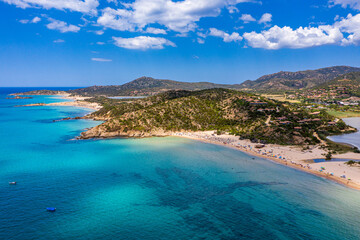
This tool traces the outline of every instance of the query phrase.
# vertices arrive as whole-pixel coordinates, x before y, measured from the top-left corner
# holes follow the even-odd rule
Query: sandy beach
[[[319,163],[315,163],[312,159],[324,159],[327,152],[322,149],[320,145],[312,146],[308,149],[303,149],[298,146],[286,146],[270,144],[267,144],[260,148],[257,148],[258,143],[253,143],[249,140],[240,140],[237,136],[225,134],[219,135],[214,134],[214,131],[205,131],[201,132],[177,132],[171,133],[167,132],[159,135],[168,136],[173,136],[187,138],[212,144],[216,144],[232,148],[256,156],[268,159],[277,163],[326,178],[355,189],[360,190],[360,167],[353,166],[349,166],[343,161],[335,161],[339,159],[360,160],[360,153],[349,153],[333,155],[333,160]],[[65,99],[70,99],[74,101],[51,103],[47,104],[43,103],[39,103],[24,105],[22,106],[65,106],[82,107],[97,110],[101,109],[101,104],[86,102],[87,97],[64,95],[55,95],[58,97]]]
[[[304,150],[296,146],[284,146],[271,144],[267,144],[261,148],[256,148],[257,143],[253,143],[248,140],[241,140],[236,136],[226,134],[218,135],[214,134],[214,131],[206,131],[202,132],[184,132],[174,133],[173,136],[187,138],[213,144],[216,144],[233,148],[252,155],[268,159],[275,162],[303,171],[338,182],[352,188],[360,190],[360,167],[349,166],[342,161],[336,161],[336,159],[345,159],[360,160],[360,154],[356,153],[349,153],[334,155],[333,157],[333,161],[314,163],[313,159],[325,159],[324,155],[326,152],[318,146],[314,146],[309,149]]]
[[[49,104],[41,103],[37,103],[24,105],[18,106],[21,107],[40,106],[66,106],[79,107],[88,108],[96,111],[102,108],[102,106],[101,105],[97,103],[93,103],[84,101],[90,97],[72,96],[70,96],[70,94],[67,95],[55,95],[58,97],[64,99],[69,99],[73,101],[65,102],[47,103]]]

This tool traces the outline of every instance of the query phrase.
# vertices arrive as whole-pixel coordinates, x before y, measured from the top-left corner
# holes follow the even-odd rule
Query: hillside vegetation
[[[353,72],[341,76],[336,78],[333,80],[327,82],[316,87],[316,89],[324,89],[329,90],[334,89],[341,88],[345,91],[352,96],[355,96],[360,97],[360,72]]]
[[[203,131],[208,130],[225,131],[259,142],[286,144],[299,144],[303,145],[316,143],[320,140],[313,136],[315,132],[322,136],[326,136],[352,130],[340,120],[336,123],[331,122],[335,119],[325,112],[314,115],[301,107],[285,105],[279,102],[251,94],[227,89],[211,89],[198,91],[170,91],[147,98],[129,101],[108,99],[100,97],[94,98],[89,101],[102,103],[103,108],[90,116],[93,118],[107,120],[104,123],[82,134],[82,138],[124,136],[137,137],[166,135],[170,132],[185,131]]]
[[[275,93],[305,89],[309,89],[318,86],[334,79],[344,74],[352,72],[360,72],[360,68],[357,68],[345,66],[336,66],[315,70],[311,70],[295,72],[280,72],[263,76],[253,82],[249,80],[239,84],[218,84],[207,82],[182,82],[170,80],[156,79],[149,77],[142,77],[121,85],[99,86],[94,86],[72,90],[62,93],[68,93],[74,95],[78,95],[88,97],[105,96],[109,97],[114,96],[151,96],[171,90],[185,90],[194,91],[207,89],[220,88],[244,90],[252,92]],[[56,94],[60,91],[43,90],[16,94],[19,95],[35,95]],[[231,79],[231,81],[236,81],[236,79]]]
[[[238,85],[217,84],[208,82],[183,82],[168,80],[156,79],[149,77],[142,77],[122,85],[104,86],[94,86],[86,88],[78,89],[69,91],[72,95],[93,96],[149,96],[164,92],[171,90],[200,90],[216,88],[231,88],[235,89]]]
[[[291,90],[308,89],[317,86],[340,76],[347,73],[354,72],[360,72],[360,68],[357,68],[345,66],[334,66],[336,67],[331,67],[314,70],[310,70],[294,72],[286,72],[282,71],[277,73],[272,74],[263,76],[258,79],[254,81],[245,81],[244,83],[240,84],[240,88],[244,89],[260,91],[271,91],[275,92],[278,91]]]

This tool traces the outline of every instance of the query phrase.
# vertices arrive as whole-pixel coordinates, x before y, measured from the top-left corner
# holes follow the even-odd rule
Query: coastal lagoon
[[[341,135],[327,137],[331,140],[337,142],[343,143],[347,143],[352,145],[355,146],[360,149],[360,133],[358,130],[357,132],[349,134],[345,134]],[[347,124],[360,130],[360,118],[358,117],[355,117],[351,118],[346,118],[342,120]]]
[[[18,107],[13,106],[32,103],[65,101],[53,96],[36,96],[32,99],[5,99],[7,94],[28,89],[0,88],[0,239],[38,239],[42,240],[55,239],[222,239],[360,239],[360,191],[347,188],[334,182],[229,148],[176,137],[135,139],[79,140],[73,139],[86,129],[95,126],[100,123],[89,120],[54,121],[62,118],[80,116],[90,113],[88,109],[56,106]],[[56,213],[46,212],[46,207],[56,207]],[[18,185],[9,185],[9,181],[16,181]]]

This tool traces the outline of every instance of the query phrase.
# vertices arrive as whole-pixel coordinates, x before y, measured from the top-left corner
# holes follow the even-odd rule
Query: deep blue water
[[[36,96],[32,99],[7,100],[5,93],[13,93],[15,89],[0,90],[0,239],[38,239],[42,240],[59,239],[225,239],[360,239],[360,192],[347,188],[336,183],[259,158],[254,158],[238,151],[219,146],[177,138],[122,139],[77,141],[72,139],[85,129],[97,125],[95,121],[81,120],[53,122],[52,120],[72,116],[85,115],[89,110],[72,107],[13,107],[29,103],[63,101],[50,96]],[[45,207],[57,207],[57,212],[46,212]],[[8,181],[17,181],[18,185],[9,185]]]

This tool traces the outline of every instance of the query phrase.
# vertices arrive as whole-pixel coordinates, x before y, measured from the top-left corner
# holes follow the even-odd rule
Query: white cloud
[[[233,42],[240,41],[243,39],[238,33],[234,32],[231,35],[223,31],[219,30],[215,28],[210,28],[210,31],[209,36],[219,37],[223,39],[224,42],[230,42],[235,41]]]
[[[233,6],[228,6],[227,8],[230,14],[237,13],[239,12],[239,9],[237,7]]]
[[[63,33],[68,32],[78,32],[80,29],[80,27],[74,25],[68,24],[65,22],[58,20],[50,18],[49,19],[50,23],[46,25],[48,29],[57,30]]]
[[[347,34],[348,36],[342,40],[342,45],[352,45],[350,44],[359,45],[360,43],[360,14],[353,16],[350,14],[345,18],[341,19],[340,21],[335,23],[334,26],[338,28],[343,32]]]
[[[112,3],[116,5],[117,7],[119,3],[118,4],[118,0],[107,0],[108,3]]]
[[[102,30],[99,30],[95,31],[95,34],[98,35],[103,35],[104,33],[104,31]]]
[[[83,0],[85,1],[79,0],[0,0],[4,2],[9,4],[16,5],[17,7],[25,9],[26,8],[39,8],[39,7],[47,9],[56,8],[54,9],[64,10],[68,9],[69,10],[84,13],[96,15],[97,13],[96,7],[97,8],[99,4],[98,0]]]
[[[360,10],[360,1],[358,0],[329,0],[330,4],[336,5],[340,5],[344,8],[350,7],[351,8],[358,10]]]
[[[257,20],[254,18],[249,14],[242,14],[242,15],[239,19],[243,21],[245,23],[253,22]]]
[[[272,14],[268,13],[265,13],[265,15],[264,13],[258,22],[261,23],[259,24],[271,22],[272,20]]]
[[[151,27],[147,27],[147,28],[144,32],[148,33],[157,34],[167,34],[167,32],[163,29],[155,28]]]
[[[54,40],[53,43],[63,43],[66,41],[62,39],[56,39],[58,40]]]
[[[19,23],[25,24],[29,23],[29,20],[27,19],[22,19],[18,21],[21,22]]]
[[[204,44],[205,43],[205,39],[199,38],[197,38],[197,42],[200,44]]]
[[[24,19],[18,21],[23,24],[32,23],[37,23],[42,20],[40,19],[42,18],[36,17],[35,16],[32,20]]]
[[[101,45],[105,45],[105,43],[103,42],[98,42],[95,44]]]
[[[41,21],[41,18],[40,18],[36,16],[37,17],[34,17],[31,21],[31,23],[37,23]]]
[[[165,45],[166,46],[170,46],[175,47],[177,46],[172,42],[164,38],[157,37],[139,36],[137,37],[131,38],[113,37],[114,43],[117,46],[122,48],[133,49],[147,50],[148,49],[163,49]]]
[[[111,62],[112,60],[112,59],[98,58],[91,58],[92,61],[103,62]]]
[[[267,30],[260,33],[252,32],[243,34],[243,36],[247,41],[250,46],[256,48],[274,49],[287,48],[304,48],[324,45],[329,44],[334,44],[338,42],[343,38],[343,34],[336,28],[332,26],[328,25],[324,25],[317,27],[300,27],[294,30],[291,28],[286,26],[282,28],[275,26]]]
[[[108,7],[102,11],[102,16],[98,18],[97,23],[105,27],[123,31],[142,31],[147,25],[155,23],[165,26],[167,29],[182,33],[185,32],[194,31],[197,27],[196,21],[197,22],[204,17],[217,17],[221,12],[222,8],[235,5],[241,2],[252,2],[252,0],[185,0],[181,1],[165,0],[136,0],[132,3],[123,3],[125,8],[116,10]]]
[[[287,26],[281,28],[277,26],[275,26],[265,31],[259,33],[253,32],[243,34],[243,36],[251,47],[258,48],[272,49],[289,48],[305,48],[331,44],[344,46],[349,45],[360,45],[360,13],[354,16],[350,14],[345,18],[341,18],[332,25],[321,25],[317,27],[300,27],[296,29],[293,29]]]

